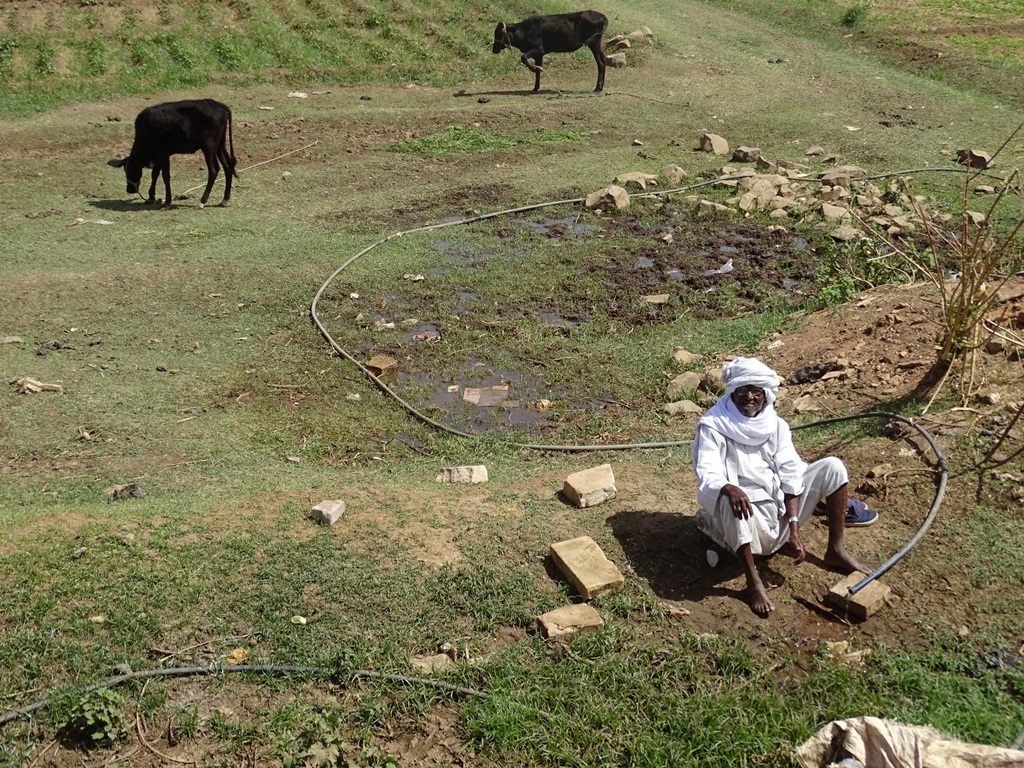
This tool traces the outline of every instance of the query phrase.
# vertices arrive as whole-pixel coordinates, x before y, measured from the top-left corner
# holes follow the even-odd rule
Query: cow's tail
[[[229,149],[229,156],[232,164],[231,171],[234,178],[239,178],[237,171],[235,170],[237,163],[234,152],[233,145],[232,115],[229,107],[228,112],[228,127]]]

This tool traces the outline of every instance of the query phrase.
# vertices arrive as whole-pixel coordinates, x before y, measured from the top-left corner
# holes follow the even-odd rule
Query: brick
[[[344,512],[346,504],[343,500],[327,500],[319,503],[311,509],[310,517],[318,522],[329,525],[334,525]]]
[[[367,369],[373,374],[379,378],[386,381],[392,381],[397,379],[398,375],[398,364],[396,360],[390,357],[383,355],[378,355],[369,360],[366,365]]]
[[[488,472],[486,466],[482,465],[473,465],[471,466],[447,467],[442,469],[436,477],[436,482],[441,483],[482,483],[488,481]]]
[[[544,614],[537,618],[538,627],[545,638],[556,638],[572,634],[581,630],[599,627],[604,624],[603,620],[595,609],[587,603],[564,606]]]
[[[580,508],[592,507],[602,502],[615,497],[617,493],[613,474],[610,463],[571,474],[565,479],[563,487],[563,494],[576,506]]]
[[[828,603],[841,611],[860,618],[865,619],[884,607],[890,600],[892,593],[891,588],[875,579],[854,595],[849,595],[849,590],[865,578],[864,574],[853,572],[831,588],[826,598]]]
[[[624,578],[613,563],[608,560],[598,545],[590,537],[584,536],[551,545],[550,554],[560,570],[573,585],[581,596],[588,601],[603,593],[613,591],[621,587],[624,582]]]

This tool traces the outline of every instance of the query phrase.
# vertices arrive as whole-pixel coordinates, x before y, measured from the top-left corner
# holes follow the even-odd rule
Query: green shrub
[[[102,688],[85,695],[79,702],[65,728],[66,732],[98,747],[107,747],[117,742],[124,733],[126,716],[124,712],[125,700],[121,694],[106,688]]]

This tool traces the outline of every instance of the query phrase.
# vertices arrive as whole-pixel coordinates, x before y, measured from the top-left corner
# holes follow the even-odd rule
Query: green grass
[[[590,54],[546,60],[547,93],[527,97],[532,79],[513,56],[492,56],[487,47],[494,22],[565,7],[371,3],[359,11],[330,2],[194,2],[137,8],[127,3],[49,4],[38,18],[22,3],[0,10],[0,188],[15,204],[1,212],[0,302],[9,309],[0,331],[27,341],[0,346],[0,515],[5,531],[0,568],[0,697],[11,708],[53,693],[55,705],[0,730],[0,766],[25,765],[85,708],[113,728],[139,710],[151,735],[172,730],[185,748],[208,749],[207,764],[298,762],[316,748],[359,765],[389,765],[386,745],[446,712],[480,762],[498,765],[793,765],[791,749],[830,718],[869,714],[935,726],[965,740],[1007,745],[1024,717],[1021,671],[986,664],[986,652],[1019,643],[1020,525],[991,498],[941,518],[899,577],[910,594],[930,594],[951,561],[977,591],[971,637],[960,638],[951,619],[906,606],[908,648],[862,639],[872,652],[867,669],[852,672],[761,627],[718,636],[675,622],[642,577],[595,603],[606,626],[563,647],[535,636],[535,616],[575,598],[546,557],[551,542],[586,533],[617,559],[627,558],[604,510],[568,510],[556,496],[564,474],[620,455],[561,456],[522,451],[515,443],[689,438],[693,426],[659,414],[675,345],[712,356],[746,352],[790,323],[801,298],[778,296],[755,275],[710,294],[672,287],[673,299],[657,316],[641,298],[661,286],[613,284],[622,267],[665,247],[657,229],[671,216],[681,250],[723,224],[695,219],[690,200],[634,201],[628,213],[597,215],[572,205],[394,238],[344,271],[319,307],[332,334],[363,361],[379,351],[395,355],[405,375],[398,388],[423,407],[441,385],[474,386],[486,372],[512,372],[522,400],[550,399],[552,420],[542,435],[502,430],[470,441],[440,434],[408,416],[330,351],[307,317],[311,295],[340,263],[379,238],[432,221],[584,196],[621,173],[679,162],[696,180],[725,162],[690,149],[700,130],[715,128],[774,157],[797,159],[811,142],[876,171],[947,162],[937,148],[996,144],[1021,117],[970,90],[942,86],[708,5],[643,3],[613,13],[613,33],[649,23],[656,37],[609,77],[608,96],[593,98]],[[241,174],[231,208],[153,210],[123,196],[123,178],[102,163],[131,145],[131,117],[150,100],[190,97],[201,92],[232,104]],[[243,676],[124,684],[120,709],[82,694],[117,668],[218,663],[240,646],[259,662],[323,666],[340,671],[337,680]],[[353,668],[412,674],[408,660],[451,642],[471,654],[444,679],[491,694],[488,699],[459,698],[439,689],[346,678]],[[857,286],[889,280],[855,253],[820,251],[824,306],[836,305]],[[487,463],[493,482],[467,491],[433,484],[439,465]],[[630,455],[669,488],[690,471],[685,450]],[[926,116],[919,131],[882,131],[877,110],[903,109],[909,94]],[[874,426],[800,432],[801,447],[877,438]],[[343,522],[326,530],[307,520],[311,504],[340,496],[350,504]],[[204,180],[201,158],[174,157],[176,193]],[[7,382],[23,375],[63,385],[61,394],[20,395]],[[424,344],[403,338],[406,319],[438,325],[444,343]],[[914,191],[956,199],[959,183],[935,173]],[[144,486],[145,498],[107,502],[106,488],[129,480]],[[786,67],[753,67],[782,48],[801,51]],[[793,222],[792,232],[823,248],[815,222]],[[586,231],[541,232],[552,223],[595,226]],[[626,404],[612,409],[588,407],[601,396]],[[848,8],[820,10],[834,26]],[[71,347],[37,355],[52,340]],[[836,88],[819,94],[822,71]],[[398,327],[374,331],[377,315]]]

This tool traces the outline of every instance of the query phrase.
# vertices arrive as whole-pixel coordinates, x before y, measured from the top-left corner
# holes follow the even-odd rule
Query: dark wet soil
[[[552,429],[565,414],[618,406],[614,392],[604,398],[570,391],[547,380],[544,366],[516,355],[523,319],[543,327],[546,334],[568,336],[584,324],[618,328],[622,332],[655,324],[675,323],[682,314],[700,319],[735,317],[785,306],[796,307],[816,292],[815,271],[820,257],[805,237],[752,220],[729,218],[697,219],[689,202],[659,202],[654,205],[638,205],[626,212],[599,217],[587,211],[517,214],[493,223],[498,240],[538,236],[557,241],[583,239],[599,246],[574,268],[597,280],[597,295],[582,296],[570,279],[523,305],[511,306],[485,301],[468,288],[443,300],[425,289],[392,290],[374,301],[387,309],[368,318],[373,324],[404,317],[419,318],[414,326],[401,326],[361,339],[355,351],[363,355],[386,354],[402,360],[401,374],[393,389],[417,408],[450,427],[472,433],[510,429],[531,433]],[[500,247],[485,251],[462,242],[451,229],[428,234],[437,265],[425,270],[428,286],[431,276],[463,268],[475,268],[503,255]],[[460,323],[489,337],[480,356],[453,363],[438,350],[445,343],[447,313],[457,316]],[[509,386],[507,398],[473,403],[465,391],[497,386]],[[558,401],[558,417],[550,411],[550,401]],[[657,408],[660,403],[632,403]]]

